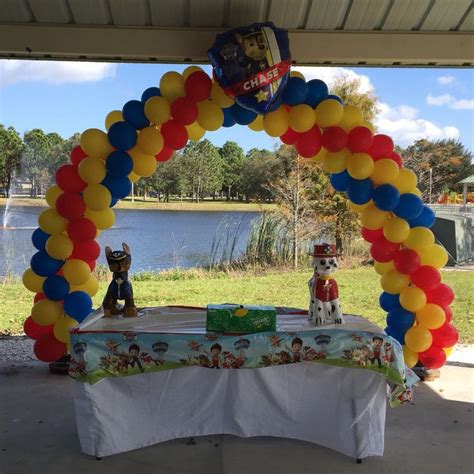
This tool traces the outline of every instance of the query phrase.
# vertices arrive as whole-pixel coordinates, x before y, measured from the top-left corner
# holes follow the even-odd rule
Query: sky
[[[143,90],[151,86],[158,86],[161,75],[169,70],[182,71],[185,65],[147,64],[128,64],[40,61],[0,60],[0,123],[13,127],[22,134],[26,131],[35,128],[41,128],[46,132],[56,132],[65,138],[89,128],[104,128],[104,119],[109,111],[122,108],[123,104],[132,99],[140,99]],[[296,67],[308,79],[319,78],[330,84],[341,75],[361,78],[361,90],[373,89],[379,100],[380,113],[376,121],[380,133],[385,133],[391,136],[398,145],[406,146],[421,138],[434,140],[446,138],[459,139],[469,150],[474,151],[474,69],[408,68],[352,68],[330,67]],[[253,147],[270,149],[279,142],[263,133],[252,132],[248,127],[235,126],[230,129],[222,129],[205,135],[218,147],[228,140],[236,141],[246,152]],[[206,71],[210,73],[210,66],[205,66]]]

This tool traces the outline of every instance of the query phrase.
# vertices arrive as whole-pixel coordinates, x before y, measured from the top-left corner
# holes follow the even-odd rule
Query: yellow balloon
[[[161,95],[167,99],[171,103],[177,98],[186,96],[185,95],[184,80],[182,75],[177,72],[173,71],[166,72],[161,78],[159,85]]]
[[[136,183],[140,178],[141,177],[132,171],[128,176],[129,180],[133,183]]]
[[[416,195],[421,198],[422,196],[422,192],[417,188],[416,188],[412,190],[411,193]]]
[[[70,284],[79,285],[85,283],[90,278],[91,272],[89,265],[85,261],[77,259],[71,259],[66,261],[62,269],[63,271],[64,277]]]
[[[169,101],[165,97],[157,96],[153,96],[146,101],[144,108],[144,112],[149,121],[156,125],[165,123],[169,120],[171,116],[170,105]]]
[[[42,211],[38,218],[38,222],[40,229],[49,234],[59,234],[65,231],[67,227],[68,220],[59,215],[55,209],[47,209]]]
[[[289,124],[289,115],[287,111],[284,106],[280,106],[278,109],[265,115],[263,118],[263,124],[265,132],[270,136],[274,137],[278,137],[282,135],[287,131]]]
[[[346,165],[349,175],[355,179],[359,179],[359,180],[367,178],[371,175],[374,169],[374,162],[371,156],[365,153],[356,153],[350,155],[347,160]]]
[[[104,161],[98,158],[91,157],[87,157],[80,162],[78,168],[78,173],[82,180],[89,184],[98,184],[103,181],[106,175],[106,169]]]
[[[343,108],[342,104],[338,101],[333,99],[327,99],[320,102],[317,106],[315,110],[315,116],[316,124],[321,127],[326,128],[332,126],[338,125],[342,119],[343,115]]]
[[[393,243],[400,243],[406,240],[410,233],[410,226],[406,220],[398,217],[392,217],[385,222],[383,226],[383,231],[384,237],[388,240]]]
[[[343,115],[339,125],[341,127],[348,132],[353,127],[361,125],[364,121],[362,110],[358,107],[354,105],[343,105]]]
[[[417,184],[417,178],[414,172],[410,170],[402,167],[399,171],[399,174],[396,180],[392,184],[398,189],[400,193],[407,193],[411,192],[416,188]]]
[[[414,326],[409,329],[405,334],[405,344],[411,351],[419,353],[425,351],[431,347],[433,339],[430,331],[422,326]]]
[[[128,152],[132,158],[133,162],[133,172],[141,177],[148,177],[154,174],[156,170],[157,166],[157,162],[154,156],[145,154],[135,147]]]
[[[320,151],[314,156],[309,159],[316,163],[320,163],[323,164],[327,151],[322,147]]]
[[[202,68],[198,66],[196,66],[192,65],[194,66],[189,66],[185,68],[185,69],[182,73],[183,78],[185,79],[190,75],[195,72],[204,72]]]
[[[110,206],[112,201],[112,197],[110,192],[107,187],[101,184],[89,184],[83,192],[83,198],[85,203],[88,208],[94,211],[100,211]]]
[[[214,82],[212,86],[211,91],[210,97],[213,102],[217,105],[222,108],[228,108],[232,106],[235,102],[233,98],[227,95],[217,82]]]
[[[193,141],[197,141],[201,139],[205,134],[206,131],[199,125],[197,121],[196,121],[191,124],[185,127],[188,133],[188,139]]]
[[[448,260],[448,255],[446,251],[442,246],[437,244],[432,245],[419,249],[418,252],[421,261],[421,265],[427,265],[432,266],[436,268],[442,268],[447,264]]]
[[[375,230],[381,228],[387,220],[388,216],[388,212],[379,210],[375,205],[372,204],[365,209],[364,209],[361,215],[361,221],[364,227],[371,230]]]
[[[212,101],[203,101],[198,103],[199,112],[197,121],[200,127],[208,131],[214,131],[219,129],[223,125],[224,119],[224,115],[222,109]]]
[[[57,302],[46,299],[43,299],[34,304],[32,308],[31,315],[32,319],[39,325],[46,326],[54,324],[63,314],[63,307],[62,303]]]
[[[418,354],[409,349],[406,345],[403,345],[403,348],[404,362],[407,367],[410,368],[414,367],[417,363],[418,361]]]
[[[300,72],[295,70],[292,70],[290,73],[290,77],[297,77],[302,79],[305,80],[305,79],[304,75]]]
[[[399,294],[402,290],[408,286],[410,279],[408,275],[400,273],[396,270],[392,269],[383,274],[381,278],[381,285],[384,291],[391,294]]]
[[[94,222],[94,223],[98,229],[104,230],[112,227],[115,221],[115,215],[112,209],[109,207],[100,211],[95,211],[86,208],[85,215],[87,218]]]
[[[46,191],[45,198],[48,205],[52,208],[54,208],[56,200],[63,192],[59,186],[55,185],[53,185]]]
[[[373,133],[371,134],[375,134],[376,130],[374,126],[374,125],[367,121],[364,121],[359,125],[367,128]]]
[[[67,236],[63,234],[56,234],[52,235],[47,239],[45,247],[48,254],[50,257],[61,260],[65,260],[71,256],[73,249],[73,243],[71,239]]]
[[[376,161],[375,160],[373,172],[370,176],[371,180],[376,184],[381,184],[392,183],[398,178],[399,172],[399,168],[397,164],[393,160],[384,158]]]
[[[373,201],[371,200],[366,203],[360,205],[352,202],[353,201],[347,200],[347,204],[348,208],[354,212],[361,214],[366,208],[372,205],[373,205]]]
[[[253,122],[251,122],[248,126],[250,129],[257,132],[262,131],[264,130],[263,119],[263,115],[257,115]]]
[[[427,300],[425,292],[421,289],[416,287],[408,287],[403,289],[400,293],[400,305],[408,311],[415,312],[422,310],[425,306]]]
[[[388,262],[379,262],[374,260],[374,268],[376,272],[380,275],[383,275],[394,268],[394,264],[392,260]]]
[[[441,327],[445,323],[446,319],[446,315],[444,311],[441,307],[437,305],[432,303],[428,303],[422,308],[416,312],[416,318],[418,323],[424,327],[428,329],[436,329]]]
[[[455,346],[450,346],[452,347],[444,348],[443,349],[444,353],[445,351],[446,357],[449,357],[452,353],[454,349]]]
[[[415,227],[411,229],[408,237],[403,243],[404,246],[412,250],[419,250],[423,248],[428,247],[434,244],[435,239],[434,235],[431,230],[425,227]]]
[[[122,111],[118,110],[114,110],[110,112],[109,112],[105,119],[105,127],[107,130],[115,123],[122,121],[124,121],[122,113]]]
[[[99,289],[99,283],[97,279],[92,275],[91,275],[87,282],[81,285],[70,285],[70,290],[71,292],[76,291],[83,291],[90,295],[92,297],[94,297],[97,293]]]
[[[61,342],[65,343],[69,342],[69,329],[74,327],[78,325],[78,321],[66,315],[57,320],[54,325],[53,329],[54,337]]]
[[[289,112],[289,125],[294,131],[302,133],[308,131],[314,126],[315,122],[315,113],[312,107],[306,104],[299,104],[292,107]]]
[[[93,128],[84,131],[81,135],[80,142],[80,146],[88,156],[104,159],[112,151],[112,147],[108,140],[107,134],[101,130]]]
[[[337,152],[325,152],[323,159],[323,166],[324,170],[330,173],[340,173],[346,169],[347,160],[351,155],[348,149],[345,148]]]
[[[43,291],[42,287],[44,282],[46,278],[38,275],[29,267],[22,275],[22,281],[25,288],[34,293],[39,293]]]
[[[143,153],[154,156],[162,150],[164,145],[164,141],[161,132],[157,130],[154,126],[146,127],[147,128],[142,129],[138,135],[137,141],[137,145]]]

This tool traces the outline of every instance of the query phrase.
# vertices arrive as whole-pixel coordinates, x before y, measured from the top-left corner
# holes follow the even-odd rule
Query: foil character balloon
[[[227,94],[235,99],[240,106],[261,114],[265,114],[278,108],[281,103],[281,95],[290,75],[291,58],[288,35],[287,31],[276,27],[270,22],[253,24],[247,27],[239,27],[218,35],[214,44],[208,51],[208,55],[213,66],[214,77]]]

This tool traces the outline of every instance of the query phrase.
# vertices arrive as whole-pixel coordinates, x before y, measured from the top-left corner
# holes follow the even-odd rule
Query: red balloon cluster
[[[60,167],[56,172],[56,182],[59,187],[65,192],[74,193],[80,193],[86,188],[87,184],[80,177],[77,170],[76,166],[71,164],[67,164]]]
[[[79,145],[73,148],[70,154],[70,159],[72,164],[76,166],[78,166],[81,161],[85,158],[87,157],[87,155],[82,149]]]
[[[89,262],[97,259],[100,255],[100,245],[94,240],[83,242],[74,242],[73,250],[72,253],[71,258],[84,260]]]
[[[197,119],[198,115],[198,108],[196,102],[187,97],[180,97],[175,100],[171,105],[171,114],[174,120],[180,124],[185,126],[193,123]]]
[[[205,72],[201,71],[195,71],[187,77],[184,84],[185,88],[186,96],[196,102],[200,102],[208,99],[210,95],[212,86],[212,80]]]
[[[174,152],[174,150],[165,146],[164,146],[162,150],[156,155],[155,156],[156,160],[160,162],[164,162],[170,159],[172,156]]]
[[[431,266],[423,265],[411,275],[411,279],[414,284],[422,289],[426,292],[433,289],[439,285],[441,281],[441,274],[438,269]]]
[[[295,148],[299,155],[306,158],[310,158],[318,154],[321,149],[321,133],[319,128],[316,124],[313,128],[308,131],[303,133],[299,133],[295,144]]]
[[[361,232],[362,236],[366,241],[370,243],[374,243],[376,242],[383,237],[383,228],[381,228],[373,230],[363,227],[362,226]]]
[[[82,217],[74,221],[69,222],[67,228],[67,232],[69,236],[74,243],[81,242],[87,242],[95,239],[97,233],[97,229],[95,224],[89,219],[84,217]]]
[[[427,292],[427,299],[428,303],[433,303],[443,307],[449,306],[454,299],[454,294],[451,288],[447,284],[441,283]]]
[[[41,338],[46,335],[49,335],[53,333],[53,326],[55,325],[44,326],[37,324],[30,316],[24,321],[23,328],[25,333],[28,337],[32,339],[37,340]]]
[[[178,150],[182,148],[186,145],[188,138],[188,134],[185,126],[181,124],[177,121],[172,119],[165,123],[161,127],[161,133],[163,137],[165,146],[170,149],[174,150]]]
[[[393,260],[398,251],[400,247],[400,243],[393,243],[389,241],[383,237],[379,239],[371,245],[370,252],[371,256],[378,262],[386,263]]]
[[[417,271],[420,267],[421,261],[419,255],[415,251],[408,249],[402,249],[395,253],[393,260],[395,269],[401,273],[406,274],[411,274]]]
[[[323,132],[321,140],[321,144],[330,152],[336,152],[341,150],[347,146],[348,140],[348,136],[346,132],[342,128],[335,126],[329,127]]]
[[[55,206],[58,213],[63,217],[72,221],[76,220],[82,217],[85,211],[86,206],[82,197],[79,193],[65,192],[58,196],[55,202]]]
[[[47,362],[51,362],[59,360],[67,351],[67,345],[59,341],[55,338],[53,333],[42,336],[42,337],[37,340],[34,345],[34,352],[37,358],[42,361]]]
[[[348,135],[347,145],[349,149],[352,153],[366,153],[370,150],[373,140],[373,135],[370,129],[362,126],[359,126],[352,128]]]
[[[287,131],[282,135],[280,136],[280,140],[284,143],[288,145],[294,145],[296,142],[298,138],[298,133],[295,131],[290,127],[288,127]]]
[[[379,159],[386,158],[390,157],[391,153],[393,152],[394,144],[392,140],[389,136],[381,134],[373,136],[373,140],[368,152],[372,157],[375,161]]]

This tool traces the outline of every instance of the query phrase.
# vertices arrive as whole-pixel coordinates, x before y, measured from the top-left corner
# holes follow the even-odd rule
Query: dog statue
[[[338,267],[336,258],[337,256],[335,245],[325,244],[314,245],[313,253],[308,254],[313,257],[312,262],[314,273],[312,277],[308,282],[310,297],[310,302],[308,314],[308,320],[317,326],[327,324],[341,324],[344,322],[338,299],[338,285],[332,275]]]
[[[113,279],[109,286],[103,301],[103,305],[104,317],[121,314],[127,317],[132,317],[137,316],[137,310],[134,302],[132,285],[128,279],[128,271],[131,265],[131,254],[129,246],[125,243],[122,244],[123,250],[113,251],[106,245],[105,252],[110,271],[113,271]],[[124,300],[125,302],[123,309],[117,308],[117,300]]]

